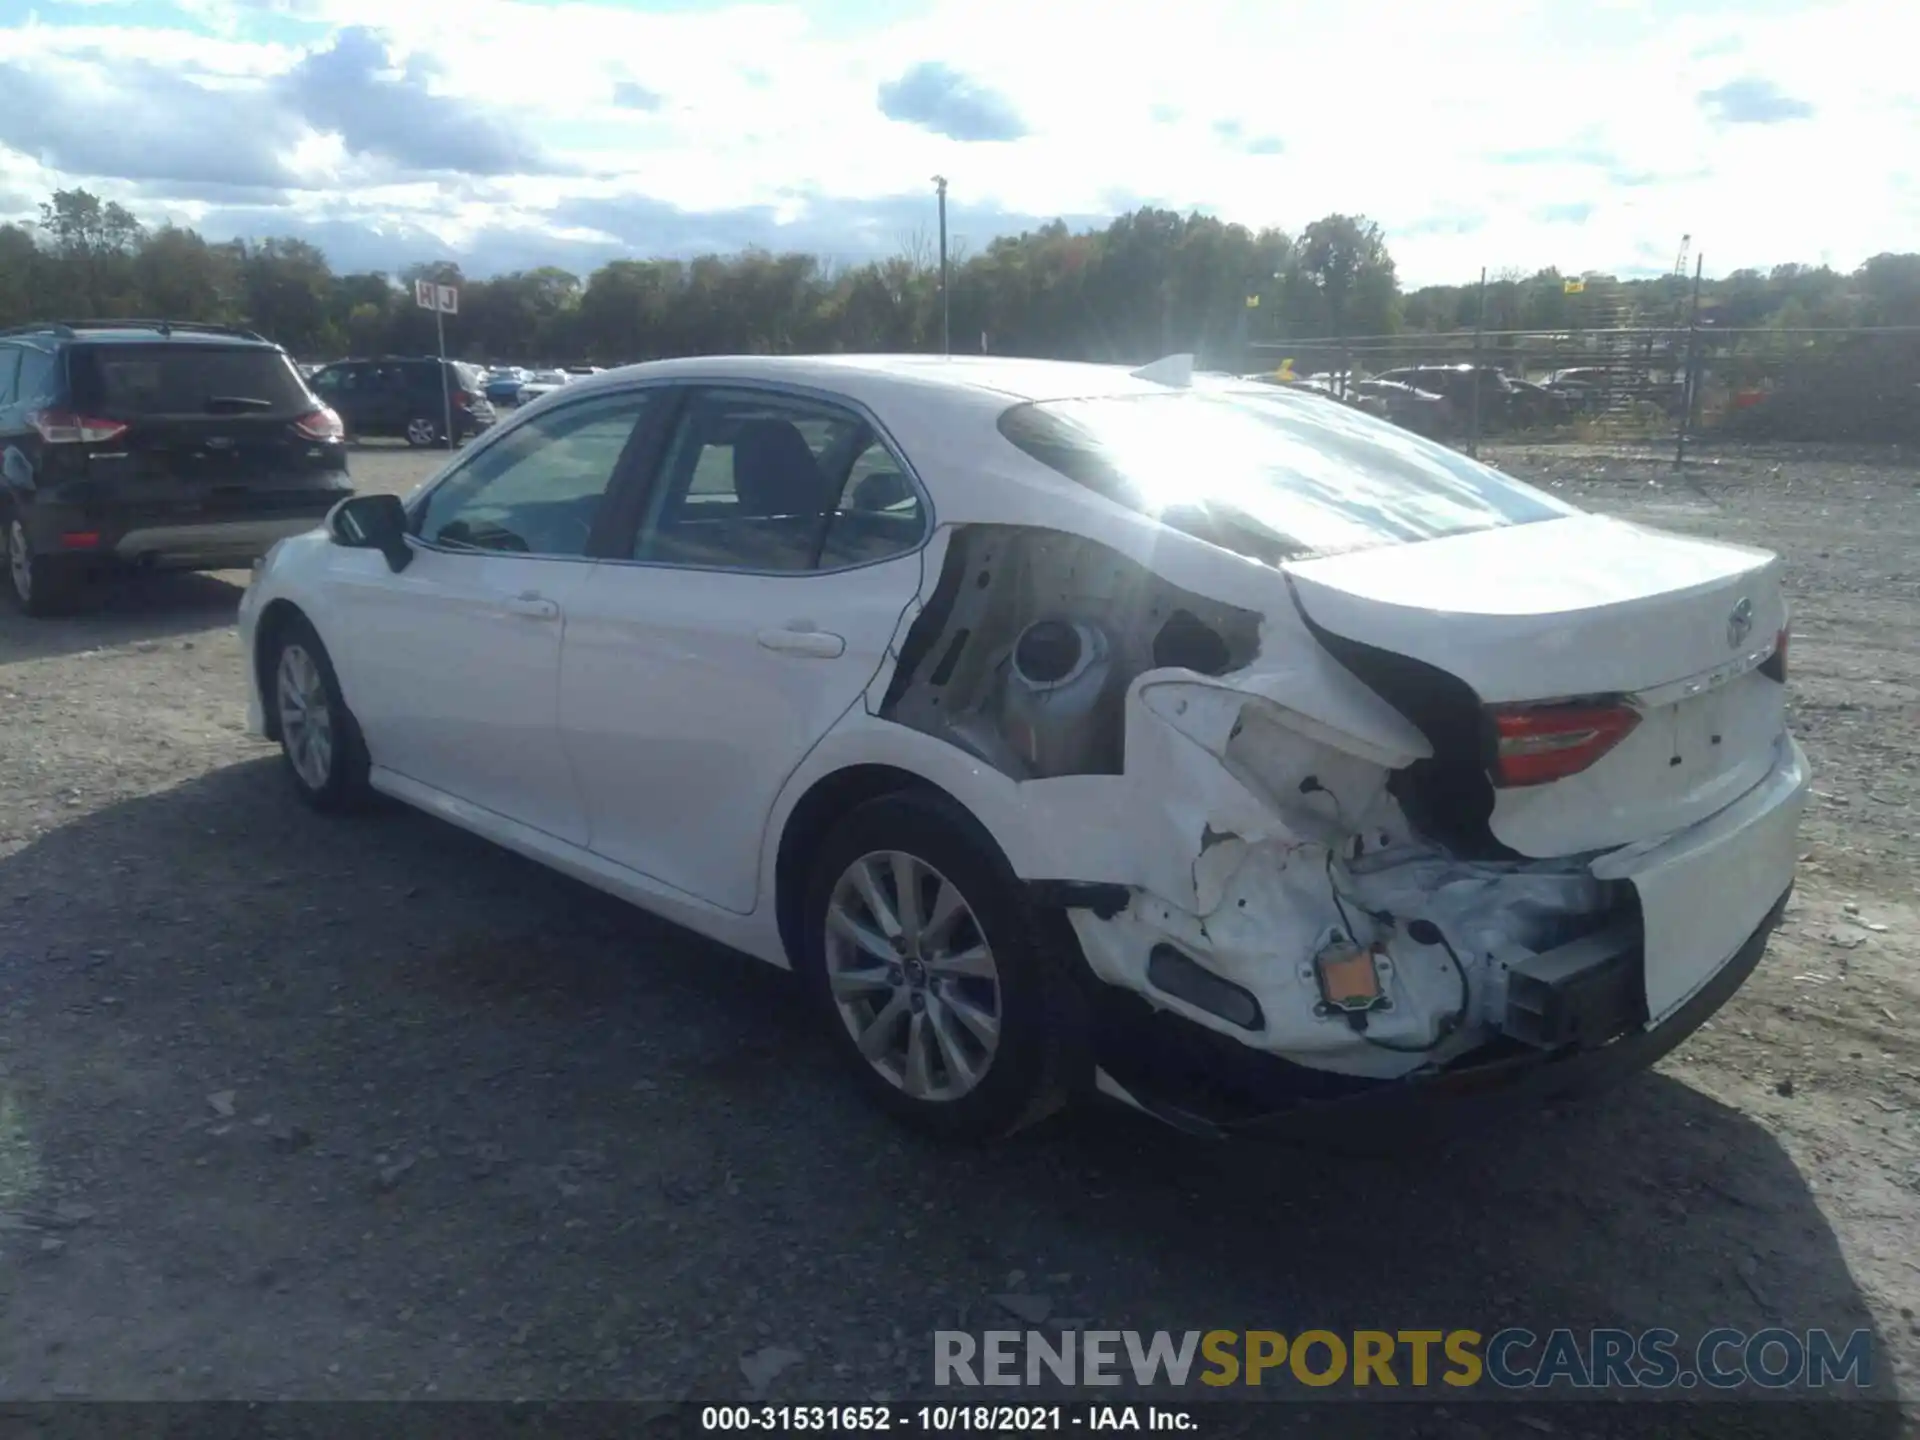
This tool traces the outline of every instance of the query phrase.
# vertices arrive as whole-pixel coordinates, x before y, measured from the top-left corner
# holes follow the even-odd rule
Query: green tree
[[[80,319],[128,312],[133,297],[132,259],[145,234],[135,215],[117,202],[105,201],[83,189],[57,191],[41,206],[39,227],[43,242],[59,264],[52,268],[48,298],[58,313]]]

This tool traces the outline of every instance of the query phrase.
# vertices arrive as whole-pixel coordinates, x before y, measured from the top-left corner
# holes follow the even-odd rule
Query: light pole
[[[948,245],[946,208],[947,182],[945,176],[936,176],[932,178],[936,189],[938,205],[939,253],[941,308],[941,354],[950,357],[950,307]]]

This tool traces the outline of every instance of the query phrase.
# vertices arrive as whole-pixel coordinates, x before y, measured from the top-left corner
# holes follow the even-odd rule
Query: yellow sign
[[[1274,372],[1274,378],[1285,383],[1292,383],[1296,378],[1293,368],[1293,362],[1292,358],[1285,358]]]
[[[1564,282],[1563,290],[1566,295],[1583,293],[1585,288],[1585,281],[1581,279],[1569,279]]]
[[[1259,308],[1260,304],[1260,297],[1257,295],[1248,295],[1245,302],[1246,308]]]

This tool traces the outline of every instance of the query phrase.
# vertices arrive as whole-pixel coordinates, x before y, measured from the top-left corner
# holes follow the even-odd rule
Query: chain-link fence
[[[1733,329],[1706,324],[1571,331],[1491,331],[1259,342],[1249,345],[1248,372],[1324,390],[1396,421],[1471,449],[1481,441],[1561,439],[1627,446],[1671,445],[1679,456],[1688,445],[1730,440],[1878,443],[1920,442],[1920,327],[1858,329]]]

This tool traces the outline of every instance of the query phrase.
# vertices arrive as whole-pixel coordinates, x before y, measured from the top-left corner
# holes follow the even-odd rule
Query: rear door
[[[110,437],[85,445],[86,478],[97,487],[96,500],[214,521],[229,511],[255,517],[281,503],[291,512],[309,510],[318,499],[337,494],[347,461],[341,446],[300,428],[320,408],[287,356],[273,347],[181,340],[147,343],[73,346],[68,353],[68,386],[73,410],[81,417],[122,427]]]
[[[694,389],[681,409],[658,472],[619,554],[598,564],[573,601],[561,676],[561,721],[587,801],[592,850],[610,860],[727,910],[750,914],[758,898],[761,843],[774,801],[796,766],[864,691],[884,659],[902,613],[922,585],[921,554],[932,516],[906,465],[865,415],[835,400],[768,389]]]

